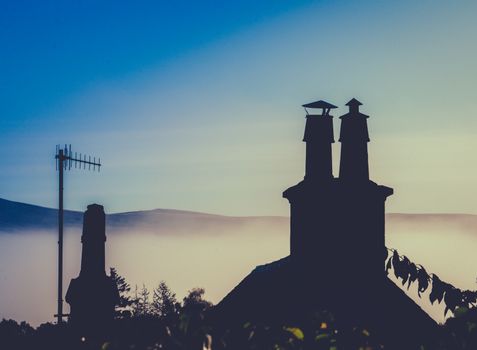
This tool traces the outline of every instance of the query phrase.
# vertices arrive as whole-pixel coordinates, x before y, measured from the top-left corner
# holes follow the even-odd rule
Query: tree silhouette
[[[133,300],[132,306],[132,310],[133,316],[138,317],[148,316],[151,314],[150,297],[150,293],[144,283],[140,291],[136,284],[135,289],[135,296]]]
[[[183,308],[188,311],[193,311],[202,312],[210,308],[213,304],[203,298],[205,292],[205,288],[194,288],[188,292],[188,294],[184,297],[183,302]]]
[[[10,320],[3,319],[0,323],[0,348],[4,349],[19,349],[28,348],[33,345],[34,330],[28,323],[24,322],[18,323],[16,321],[9,319]]]
[[[110,276],[112,281],[116,284],[119,294],[119,302],[116,307],[115,310],[116,317],[126,317],[131,315],[130,307],[134,303],[129,294],[131,289],[130,285],[126,282],[125,278],[118,274],[116,269],[112,266],[110,269]]]
[[[177,305],[176,294],[166,285],[165,281],[161,281],[158,286],[158,287],[153,290],[153,296],[152,309],[155,315],[161,317],[166,317],[177,313]]]

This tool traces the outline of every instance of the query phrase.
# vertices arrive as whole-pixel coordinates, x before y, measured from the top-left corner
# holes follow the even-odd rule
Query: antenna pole
[[[58,222],[58,301],[57,320],[57,324],[61,324],[63,321],[63,283],[62,279],[63,273],[63,220],[64,220],[63,216],[64,212],[63,203],[63,180],[64,170],[63,163],[65,159],[64,158],[63,150],[61,148],[58,153],[59,173],[59,199]]]
[[[57,171],[59,171],[59,195],[58,200],[59,204],[58,217],[58,300],[57,313],[53,316],[57,318],[57,324],[63,324],[63,317],[70,316],[67,314],[63,314],[63,239],[64,217],[63,195],[64,189],[63,183],[64,179],[64,170],[71,170],[72,162],[75,162],[75,168],[78,163],[80,170],[83,163],[83,169],[85,169],[87,163],[89,170],[93,165],[93,170],[95,170],[97,166],[99,171],[101,166],[100,159],[96,162],[95,156],[91,162],[91,156],[87,159],[85,154],[83,159],[81,152],[78,159],[77,157],[77,153],[73,156],[71,149],[71,145],[65,145],[63,150],[59,144],[56,148],[56,155],[55,153]]]

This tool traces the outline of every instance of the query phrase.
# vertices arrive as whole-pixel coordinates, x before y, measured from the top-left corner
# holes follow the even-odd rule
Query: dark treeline
[[[51,323],[44,323],[35,329],[26,322],[17,323],[16,321],[3,319],[0,323],[0,349],[20,349],[130,349],[201,349],[204,339],[209,339],[204,324],[204,315],[214,304],[204,299],[205,290],[201,288],[192,288],[182,301],[178,301],[174,293],[163,280],[151,291],[144,286],[132,288],[123,277],[119,275],[115,269],[111,267],[110,274],[111,278],[117,285],[120,297],[115,310],[115,318],[113,324],[99,337],[79,334],[67,323],[59,325]]]
[[[152,290],[148,290],[145,286],[132,288],[115,270],[111,268],[111,276],[117,284],[120,295],[120,301],[116,308],[116,316],[111,328],[102,337],[90,338],[76,333],[66,324],[60,325],[45,323],[35,329],[25,322],[18,323],[12,320],[1,320],[0,325],[0,349],[16,350],[37,349],[84,349],[113,350],[134,349],[143,350],[162,349],[181,350],[272,349],[276,350],[297,349],[361,349],[365,350],[380,349],[392,349],[392,345],[383,346],[367,327],[345,327],[329,313],[325,311],[310,313],[310,322],[306,326],[288,325],[267,325],[248,323],[232,326],[225,326],[213,321],[213,304],[204,299],[204,288],[194,288],[179,302],[174,293],[163,280]],[[449,319],[445,325],[441,327],[442,335],[432,347],[423,347],[419,349],[477,349],[477,309],[458,308],[455,312],[455,317]]]

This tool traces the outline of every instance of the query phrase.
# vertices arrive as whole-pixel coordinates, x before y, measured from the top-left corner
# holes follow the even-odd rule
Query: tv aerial
[[[82,169],[80,168],[96,171],[96,168],[100,172],[101,163],[100,158],[92,157],[75,152],[74,156],[71,147],[71,143],[69,146],[65,144],[64,149],[59,145],[56,146],[55,160],[56,166],[56,170],[59,171],[59,191],[58,230],[58,301],[57,314],[53,315],[57,318],[57,323],[60,324],[63,322],[63,317],[68,316],[68,314],[63,314],[63,229],[64,219],[63,196],[64,191],[63,187],[64,171],[67,170],[71,170],[74,163],[74,168]]]

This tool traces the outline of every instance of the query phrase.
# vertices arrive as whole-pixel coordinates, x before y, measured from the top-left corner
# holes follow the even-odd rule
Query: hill
[[[218,215],[187,211],[168,209],[153,209],[155,210],[136,211],[120,213],[107,214],[106,219],[108,233],[133,229],[149,232],[155,232],[181,234],[204,231],[210,234],[224,232],[230,229],[239,229],[244,225],[264,225],[267,229],[288,224],[288,218],[276,216],[261,216],[239,217]],[[0,198],[0,232],[14,232],[18,233],[35,230],[56,232],[57,224],[57,209],[49,208],[7,200]],[[73,228],[82,227],[83,212],[65,210],[64,219],[65,227]]]
[[[107,214],[107,221],[108,232],[112,233],[116,230],[125,230],[139,228],[143,231],[166,234],[171,231],[177,234],[182,234],[205,231],[209,234],[225,232],[229,229],[239,229],[244,225],[264,225],[267,232],[276,227],[280,231],[284,229],[283,225],[288,226],[288,217],[278,216],[249,216],[245,217],[217,215],[197,212],[168,209],[154,209],[152,210]],[[0,198],[0,232],[18,232],[35,229],[55,232],[57,225],[57,210],[50,208],[12,201]],[[404,230],[413,230],[416,234],[437,227],[451,231],[466,232],[470,234],[477,234],[477,215],[465,214],[412,214],[392,213],[387,215],[388,233]],[[81,227],[83,212],[65,210],[65,227]]]

